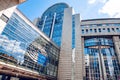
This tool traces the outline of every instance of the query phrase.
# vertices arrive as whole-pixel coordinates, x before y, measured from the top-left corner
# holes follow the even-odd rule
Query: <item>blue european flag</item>
[[[42,66],[46,66],[47,61],[47,57],[40,53],[38,53],[38,64],[41,64]]]

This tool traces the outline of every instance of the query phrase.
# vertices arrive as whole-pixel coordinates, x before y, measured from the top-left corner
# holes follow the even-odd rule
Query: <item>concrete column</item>
[[[102,67],[101,62],[100,54],[98,52],[98,60],[99,64],[100,76],[100,80],[103,80],[102,70],[101,65]]]
[[[82,62],[83,65],[83,80],[86,80],[86,76],[85,65],[85,61],[84,48],[84,39],[85,38],[81,37],[81,40],[82,44],[81,42],[82,52],[82,57],[83,61],[82,59],[83,63]]]
[[[75,80],[83,80],[84,70],[84,62],[83,53],[84,55],[83,50],[83,49],[82,45],[83,47],[82,42],[81,34],[80,21],[80,16],[81,15],[77,14],[75,16]],[[84,40],[84,39],[83,38],[83,40]]]
[[[59,60],[58,75],[58,80],[71,80],[72,78],[72,8],[66,8],[64,11],[63,25],[62,32],[62,42],[61,47]]]
[[[56,16],[56,13],[54,13],[53,24],[52,22],[52,27],[50,33],[51,31],[50,35],[50,39],[52,39],[54,29]]]
[[[102,63],[100,67],[102,66],[102,71],[103,73],[102,72],[104,80],[108,79],[107,78],[105,65],[103,55],[104,54],[100,53],[101,59],[101,63]],[[103,80],[102,78],[101,80]],[[100,51],[101,53],[101,50]]]
[[[42,30],[43,31],[45,24],[47,16],[46,15],[43,23],[41,31]]]
[[[115,48],[115,49],[118,59],[120,65],[120,44],[119,46],[120,41],[119,36],[113,36],[113,40]]]

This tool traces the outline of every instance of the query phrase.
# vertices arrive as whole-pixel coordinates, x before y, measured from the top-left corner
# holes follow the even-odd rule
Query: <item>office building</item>
[[[120,76],[120,50],[119,52],[120,44],[120,18],[111,18],[99,19],[81,20],[79,14],[73,14],[73,9],[66,4],[64,3],[58,3],[48,8],[43,14],[37,23],[39,29],[41,30],[51,39],[59,46],[61,47],[60,50],[59,64],[58,75],[58,80],[118,80],[118,79]],[[61,14],[64,16],[58,16],[61,18],[57,19],[57,15],[58,15]],[[63,10],[60,8],[62,8],[65,9],[62,11],[58,10],[60,9]],[[73,59],[72,55],[76,56]],[[53,32],[57,32],[58,30],[58,34]],[[61,41],[58,43],[56,42]],[[59,14],[56,13],[59,12]],[[57,27],[58,25],[59,27],[59,28]],[[64,5],[65,7],[63,8]]]
[[[120,45],[119,46],[120,42],[120,19],[118,18],[108,18],[104,19],[99,19],[83,20],[79,23],[81,23],[80,29],[81,27],[81,31],[82,43],[84,43],[84,45],[82,46],[84,50],[85,62],[85,68],[86,80],[93,80],[91,79],[100,80],[119,80],[120,72],[120,59],[119,55],[120,55],[119,49]]]
[[[57,3],[46,10],[41,17],[36,19],[34,25],[17,9],[12,10],[11,16],[6,18],[3,14],[1,20],[5,23],[4,25],[0,24],[1,28],[0,35],[0,79],[5,80],[60,80],[119,80],[120,76],[120,18],[111,18],[97,19],[81,20],[80,18],[80,14],[73,14],[73,8],[69,7],[70,6],[65,3]]]
[[[45,80],[49,79],[50,80],[56,80],[57,76],[58,63],[59,51],[59,47],[57,46],[46,36],[31,23],[18,9],[15,9],[12,15],[9,19],[6,25],[0,35],[0,80],[42,80],[40,79]]]
[[[64,9],[69,7],[67,4],[63,3],[60,3],[56,4],[48,8],[42,15],[40,19],[39,18],[35,19],[34,25],[35,24],[37,27],[38,25],[38,28],[42,31],[51,39],[59,46],[61,45],[61,37],[62,33],[61,35],[62,31],[63,17],[64,13]]]

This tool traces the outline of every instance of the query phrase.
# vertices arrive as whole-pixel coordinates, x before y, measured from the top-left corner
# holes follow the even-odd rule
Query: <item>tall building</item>
[[[120,78],[120,18],[111,18],[99,19],[81,20],[80,18],[80,14],[73,14],[73,8],[69,7],[66,3],[58,3],[50,7],[43,13],[42,17],[35,20],[35,25],[34,25],[17,9],[14,10],[9,18],[2,15],[1,20],[6,23],[5,24],[1,29],[0,34],[0,79],[3,80],[58,80],[119,80]],[[3,26],[1,23],[0,26]]]
[[[73,59],[72,55],[75,54],[75,40],[80,41],[76,39],[75,38],[75,34],[76,36],[75,29],[75,25],[78,28],[80,24],[80,16],[76,14],[77,15],[73,14],[73,9],[69,7],[66,3],[58,3],[48,8],[43,14],[39,20],[39,18],[35,20],[36,26],[41,30],[51,39],[59,46],[61,47],[60,54],[59,63],[58,76],[58,80],[72,79],[74,75],[74,71],[73,69],[74,65],[73,61],[74,57]],[[78,58],[79,60],[77,65],[81,66],[83,63],[83,56],[82,54],[76,53],[77,54],[78,54]],[[80,67],[76,67],[81,71],[80,73],[76,71],[76,74],[78,74],[79,78],[83,79],[83,74],[81,74],[83,69],[83,67],[79,68]],[[76,52],[78,50],[79,52],[79,49],[76,48]],[[76,17],[77,19],[75,23],[75,21]],[[63,68],[63,65],[67,65],[65,66]],[[80,44],[77,45],[80,46]],[[79,34],[78,32],[77,35]],[[78,63],[80,62],[81,64]]]
[[[65,3],[59,3],[57,4],[56,4],[48,8],[42,15],[40,19],[37,19],[38,22],[36,22],[36,19],[35,22],[36,24],[34,25],[38,26],[38,28],[42,31],[51,39],[59,46],[61,45],[61,37],[62,33],[61,35],[62,31],[63,17],[64,13],[64,9],[70,7]]]
[[[58,73],[58,80],[119,80],[120,76],[120,50],[119,52],[120,44],[120,19],[118,18],[111,18],[99,19],[81,20],[79,14],[73,14],[73,10],[72,8],[68,6],[63,8],[64,7],[58,5],[67,5],[64,3],[58,3],[48,8],[43,14],[40,20],[39,22],[38,20],[38,28],[41,30],[49,37],[59,46],[61,47],[60,50],[59,64]],[[61,14],[63,14],[64,15],[59,17],[61,18],[60,20],[58,19],[57,21],[56,12],[54,9]],[[61,9],[62,8],[65,9],[61,12],[59,12],[60,10],[55,9],[57,8]],[[60,28],[61,29],[56,29],[56,26],[57,26],[61,25]],[[73,59],[72,55],[76,56]],[[54,33],[54,31],[58,32],[60,33]],[[58,40],[57,37],[57,36],[59,36]],[[57,41],[60,41],[58,44]],[[62,20],[62,22],[59,21]],[[64,14],[63,12],[64,10]],[[49,19],[50,17],[50,21]]]
[[[52,41],[39,30],[17,9],[15,9],[12,15],[7,22],[7,23],[0,35],[0,80],[55,80],[57,79],[58,65],[59,51],[59,47],[55,45]]]

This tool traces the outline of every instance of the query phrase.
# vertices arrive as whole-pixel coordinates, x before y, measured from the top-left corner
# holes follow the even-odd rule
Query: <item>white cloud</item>
[[[8,52],[11,52],[11,55],[17,59],[19,61],[23,62],[24,58],[25,50],[22,49],[20,45],[21,45],[21,42],[20,42],[13,40],[9,40],[7,36],[3,35],[0,35],[0,46],[3,47],[4,50]]]
[[[88,0],[88,3],[91,4],[95,3],[97,1],[95,0]]]
[[[114,18],[120,17],[120,0],[108,0],[105,4],[99,11],[99,13],[107,14],[111,17],[116,17]]]
[[[88,0],[89,5],[90,4],[100,3],[104,3],[108,0]]]
[[[102,3],[105,3],[109,0],[97,0]]]

